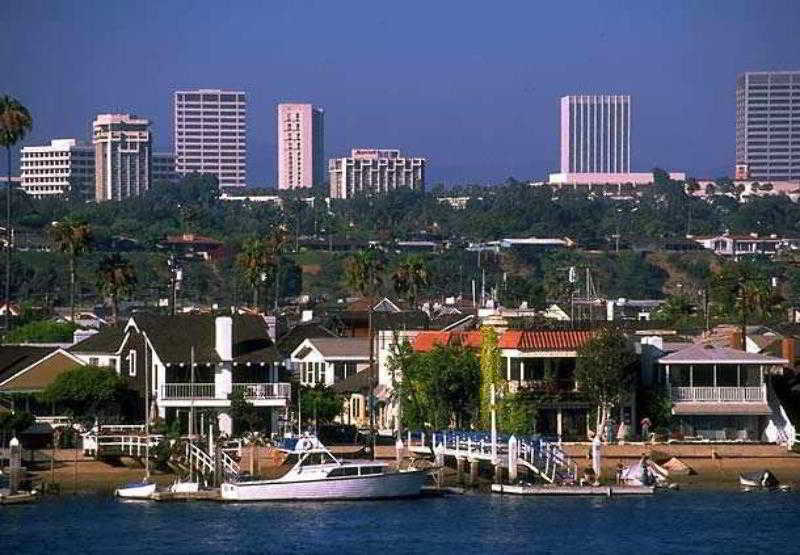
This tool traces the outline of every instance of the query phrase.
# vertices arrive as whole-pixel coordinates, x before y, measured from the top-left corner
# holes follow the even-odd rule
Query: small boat
[[[278,449],[287,455],[283,466],[287,468],[284,474],[274,480],[253,479],[223,482],[220,489],[222,499],[232,501],[307,500],[373,499],[421,496],[422,488],[431,469],[419,470],[394,470],[384,462],[368,460],[343,461],[336,458],[315,437],[307,436],[298,438],[285,439]]]
[[[170,493],[195,493],[199,491],[199,483],[192,481],[182,481],[176,480],[170,487]]]
[[[739,482],[741,486],[748,488],[768,488],[770,489],[778,487],[780,483],[776,477],[769,470],[763,469],[765,470],[749,473],[739,475]]]
[[[115,490],[115,496],[122,498],[133,499],[149,499],[156,490],[156,483],[138,482],[127,484],[124,486]]]

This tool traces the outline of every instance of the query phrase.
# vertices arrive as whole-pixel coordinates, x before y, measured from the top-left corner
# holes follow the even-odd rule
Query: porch
[[[741,387],[692,387],[674,386],[670,388],[670,397],[673,402],[684,402],[741,403],[746,402],[761,403],[765,403],[767,399],[766,386],[763,384],[759,386]]]
[[[230,388],[221,386],[215,383],[194,383],[175,382],[161,384],[159,392],[159,401],[166,406],[187,406],[188,401],[197,406],[217,406],[222,407],[229,406],[228,391],[235,393],[243,392],[245,400],[252,402],[255,406],[283,406],[287,404],[291,394],[291,383],[233,383]]]

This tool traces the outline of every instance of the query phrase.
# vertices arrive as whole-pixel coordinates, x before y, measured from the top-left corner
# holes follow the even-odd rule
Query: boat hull
[[[195,493],[199,491],[199,484],[196,482],[175,482],[170,488],[170,493]]]
[[[283,481],[279,480],[251,482],[225,483],[221,486],[221,499],[233,501],[319,500],[358,499],[379,499],[419,496],[427,476],[427,471],[413,471],[364,476],[332,478],[304,481]]]
[[[121,498],[134,499],[148,499],[156,491],[156,484],[148,484],[131,487],[127,487],[119,488],[115,491],[115,495]]]

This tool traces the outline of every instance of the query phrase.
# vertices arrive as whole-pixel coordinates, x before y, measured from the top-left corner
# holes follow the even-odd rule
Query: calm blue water
[[[47,499],[37,505],[0,507],[0,553],[106,553],[110,552],[171,553],[195,552],[344,553],[394,552],[411,553],[581,553],[797,553],[800,549],[796,526],[800,517],[800,493],[688,492],[666,492],[648,498],[527,498],[484,494],[392,501],[223,505],[201,502],[170,504],[117,501],[109,497],[84,496]]]

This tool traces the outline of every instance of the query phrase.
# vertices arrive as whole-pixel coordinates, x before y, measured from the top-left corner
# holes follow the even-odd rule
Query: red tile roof
[[[515,349],[525,351],[575,351],[592,338],[595,332],[589,331],[557,330],[547,331],[532,331],[508,330],[498,338],[498,347],[505,349]],[[481,336],[480,331],[458,332],[423,331],[416,336],[413,347],[416,352],[429,352],[437,345],[448,345],[459,344],[472,348],[479,349],[481,345]]]
[[[459,332],[423,331],[416,336],[413,345],[413,349],[418,352],[429,352],[437,345],[445,346],[459,344],[466,347],[478,349],[481,344],[481,336],[479,331]]]
[[[594,332],[590,331],[558,330],[545,330],[533,331],[509,330],[500,337],[498,344],[500,348],[534,351],[576,351],[594,336]]]

